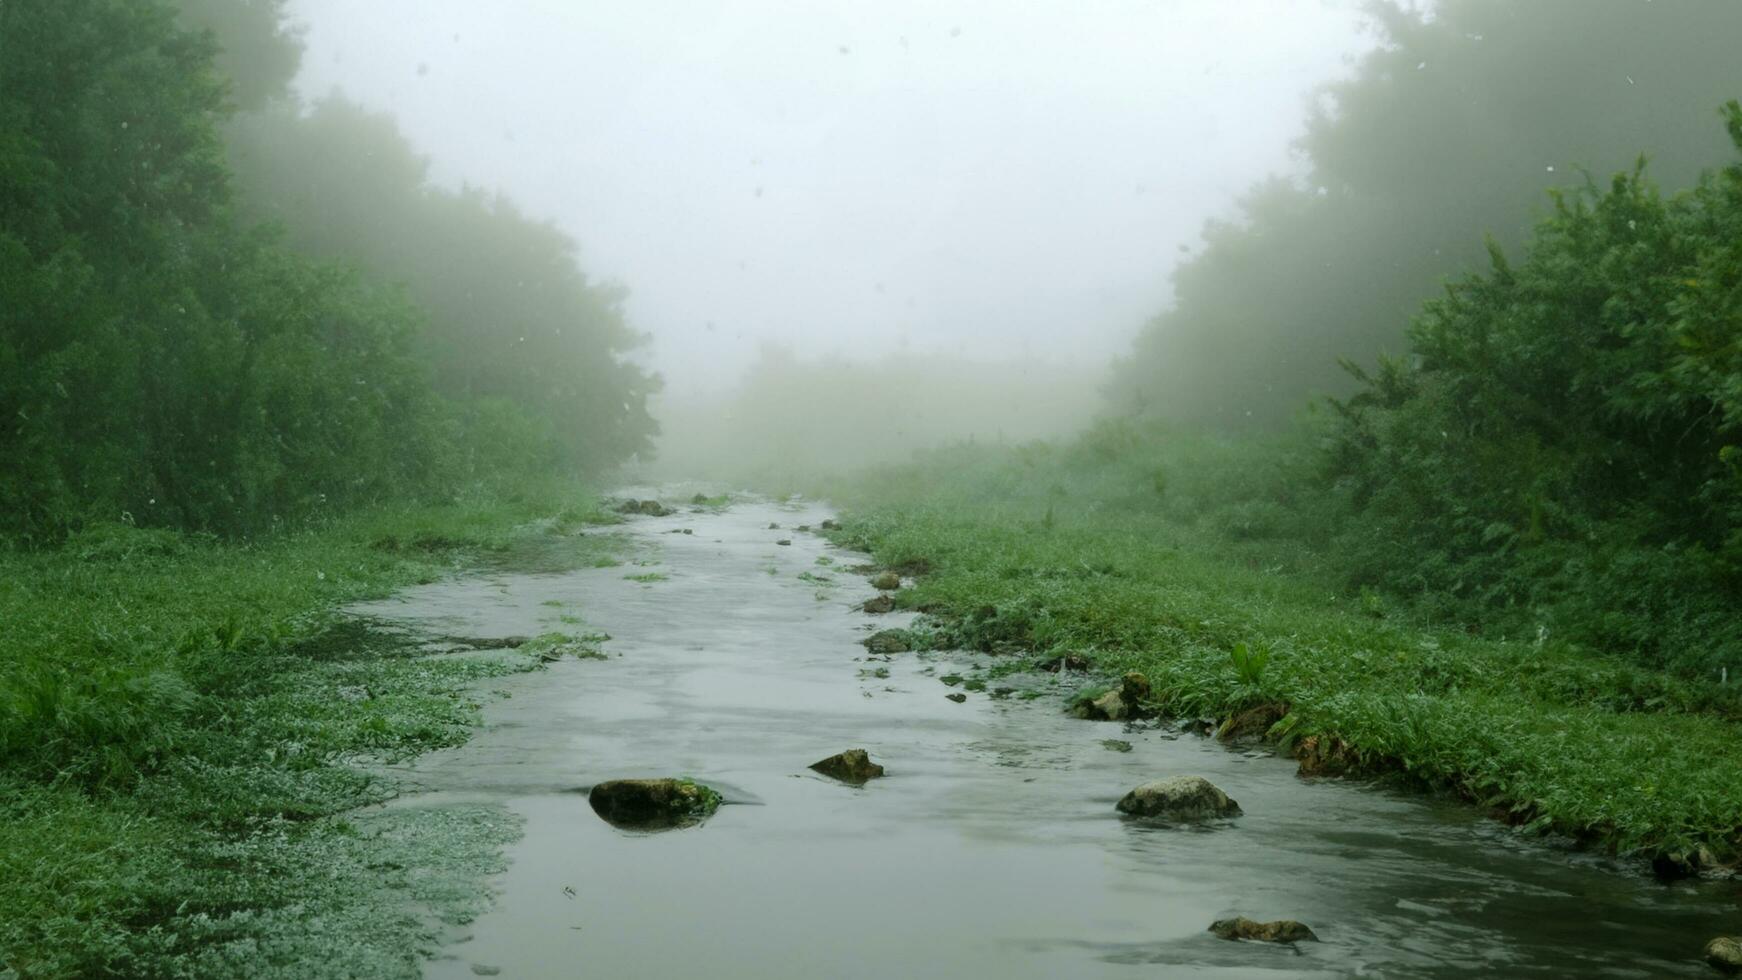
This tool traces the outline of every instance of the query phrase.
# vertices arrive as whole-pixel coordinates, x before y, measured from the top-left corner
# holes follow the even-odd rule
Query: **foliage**
[[[1210,451],[1168,454],[1171,495],[1203,480],[1204,496],[1171,504],[1153,498],[1153,455],[1084,472],[1082,444],[1029,452],[1050,462],[1031,465],[1010,452],[985,449],[940,453],[912,465],[882,470],[829,488],[850,507],[841,538],[888,564],[924,555],[931,568],[902,597],[949,623],[944,642],[993,634],[1051,660],[1066,653],[1088,655],[1105,672],[1143,671],[1163,709],[1179,716],[1227,718],[1259,705],[1288,705],[1282,729],[1291,739],[1340,739],[1366,768],[1452,791],[1540,830],[1555,829],[1631,854],[1685,854],[1702,843],[1724,858],[1742,850],[1742,787],[1728,774],[1742,762],[1742,696],[1734,688],[1693,681],[1554,640],[1478,636],[1403,616],[1373,618],[1358,602],[1325,586],[1323,556],[1296,530],[1281,540],[1229,542],[1210,522],[1193,521],[1194,501],[1214,501],[1211,485],[1251,494],[1258,453],[1238,445],[1209,473]],[[1035,534],[1036,499],[1057,501],[1052,532]],[[1229,667],[1240,644],[1249,652],[1245,674]],[[1047,491],[1054,480],[1072,489],[1061,497]],[[1271,656],[1255,671],[1258,650]]]
[[[394,497],[435,494],[504,474],[594,469],[643,449],[652,427],[642,406],[651,381],[618,356],[636,340],[622,324],[617,293],[591,286],[575,266],[572,242],[496,199],[425,192],[422,175],[364,162],[374,145],[319,142],[325,130],[282,106],[300,48],[275,0],[15,0],[0,6],[0,418],[0,537],[50,544],[94,521],[243,534]],[[392,213],[309,209],[328,237],[350,235],[364,219],[378,239],[430,246],[417,263],[380,261],[374,272],[409,281],[409,294],[343,264],[290,251],[318,230],[299,224],[286,239],[237,219],[268,211],[245,181],[239,210],[227,168],[224,126],[238,106],[277,122],[273,150],[308,172],[374,176],[355,186],[410,205]],[[408,156],[390,124],[333,109],[327,113],[357,124],[338,138],[378,137]],[[328,188],[338,209],[358,204]],[[351,170],[327,165],[349,153]],[[456,382],[459,364],[476,375]]]
[[[1464,278],[1426,307],[1410,329],[1411,359],[1382,361],[1373,372],[1350,366],[1361,386],[1338,410],[1328,433],[1328,468],[1354,512],[1340,541],[1353,583],[1388,583],[1400,591],[1437,594],[1483,610],[1530,609],[1552,635],[1561,632],[1651,661],[1710,671],[1742,661],[1742,627],[1732,614],[1742,600],[1742,399],[1742,162],[1672,199],[1662,197],[1639,169],[1562,196],[1516,263],[1493,250],[1491,272]],[[1731,102],[1727,119],[1742,151],[1742,108]]]
[[[591,563],[608,540],[598,535],[549,535],[533,520],[567,504],[580,520],[602,519],[594,500],[560,484],[528,488],[519,503],[480,497],[436,507],[393,505],[361,509],[316,529],[288,531],[248,543],[121,525],[88,526],[60,549],[0,554],[0,781],[0,972],[35,977],[152,976],[418,976],[417,949],[433,940],[406,898],[448,922],[476,908],[479,878],[495,867],[497,848],[514,824],[495,811],[444,808],[338,819],[333,816],[397,792],[378,764],[464,741],[477,718],[476,681],[535,668],[558,655],[596,656],[596,638],[551,634],[491,657],[430,655],[414,640],[338,614],[341,605],[452,572],[462,562],[537,554],[552,568]]]
[[[1254,647],[1242,641],[1234,644],[1229,655],[1237,676],[1242,684],[1257,687],[1262,680],[1270,659],[1270,651],[1262,646]]]
[[[238,119],[230,137],[241,209],[252,218],[281,224],[292,247],[311,255],[353,261],[390,281],[403,283],[410,299],[429,314],[420,335],[420,351],[439,388],[461,401],[461,438],[471,475],[526,469],[528,460],[583,470],[601,468],[648,449],[657,427],[646,410],[647,398],[659,385],[623,356],[644,340],[624,323],[622,288],[594,283],[579,269],[576,243],[553,225],[525,217],[510,200],[469,187],[456,192],[431,185],[426,166],[389,116],[371,113],[334,95],[308,108],[285,104]]]
[[[1174,303],[1147,326],[1110,387],[1117,408],[1227,429],[1274,426],[1293,415],[1311,392],[1347,393],[1350,384],[1335,368],[1339,356],[1362,361],[1402,349],[1408,317],[1448,274],[1479,265],[1484,233],[1508,246],[1521,241],[1545,189],[1563,184],[1581,167],[1600,174],[1623,168],[1643,150],[1670,186],[1686,186],[1723,148],[1708,111],[1742,91],[1742,65],[1731,55],[1731,39],[1742,34],[1742,6],[1723,3],[1650,4],[1624,0],[1441,0],[1413,5],[1387,0],[1369,5],[1379,42],[1348,78],[1323,89],[1299,145],[1303,174],[1265,181],[1250,191],[1235,216],[1206,226],[1202,244],[1174,273]]]

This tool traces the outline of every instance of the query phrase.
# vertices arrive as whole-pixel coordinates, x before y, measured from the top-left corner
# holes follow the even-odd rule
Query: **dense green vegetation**
[[[1409,355],[1366,370],[1350,363],[1357,390],[1282,433],[1219,439],[1142,417],[1103,422],[1065,449],[1026,446],[1013,454],[1004,490],[1032,494],[1049,488],[1115,513],[1196,527],[1217,545],[1259,548],[1264,565],[1280,562],[1350,594],[1385,596],[1426,618],[1476,635],[1564,643],[1709,683],[1742,667],[1742,455],[1742,162],[1705,174],[1689,192],[1665,198],[1639,168],[1559,195],[1519,259],[1492,247],[1492,271],[1455,281],[1412,322]],[[1726,109],[1729,130],[1742,154],[1742,105]]]
[[[654,430],[645,403],[656,382],[621,357],[643,340],[623,322],[621,289],[592,283],[578,266],[576,244],[556,228],[524,217],[509,200],[470,188],[454,192],[429,185],[426,164],[398,132],[392,119],[331,97],[307,108],[286,104],[239,119],[231,131],[232,158],[244,214],[282,225],[289,245],[310,255],[353,261],[406,289],[407,296],[427,314],[418,338],[437,387],[459,403],[452,417],[466,450],[465,473],[473,478],[559,467],[584,470],[646,452]]]
[[[1327,467],[1352,514],[1341,543],[1351,580],[1462,607],[1472,614],[1517,609],[1550,621],[1550,628],[1654,664],[1714,674],[1742,659],[1742,496],[1742,182],[1742,163],[1704,177],[1695,190],[1666,201],[1638,171],[1616,177],[1610,187],[1561,195],[1521,261],[1509,263],[1496,249],[1491,272],[1454,283],[1410,327],[1412,358],[1359,372],[1359,393],[1335,406]],[[1729,129],[1742,153],[1742,106],[1729,104]]]
[[[494,867],[512,823],[490,808],[333,817],[398,792],[379,763],[462,742],[476,717],[475,680],[539,668],[547,651],[534,642],[514,651],[431,653],[417,638],[378,630],[340,613],[342,604],[443,575],[480,560],[554,567],[609,561],[604,538],[570,534],[583,522],[602,520],[585,494],[555,484],[510,503],[492,496],[432,507],[395,505],[363,510],[321,526],[245,546],[181,532],[108,524],[87,526],[57,550],[0,557],[0,662],[7,666],[0,692],[0,971],[20,976],[415,976],[435,922],[459,920],[479,907],[477,879]]]
[[[398,792],[378,763],[461,741],[475,719],[474,681],[539,667],[551,646],[433,656],[417,639],[379,632],[339,615],[342,604],[487,559],[555,566],[600,560],[600,542],[567,533],[594,516],[591,498],[572,482],[643,449],[653,428],[643,405],[652,380],[621,358],[637,339],[621,322],[618,292],[589,284],[566,237],[497,200],[433,190],[391,124],[333,103],[306,117],[286,93],[301,54],[278,0],[17,0],[0,4],[0,418],[0,838],[0,976],[415,976],[438,927],[474,913],[513,823],[489,807],[339,816]],[[276,154],[373,196],[374,212],[333,186],[306,188],[291,216],[248,148]],[[419,242],[429,253],[344,252],[324,242],[358,235],[361,220],[380,238]],[[341,173],[310,164],[311,154],[348,162]]]
[[[305,122],[283,92],[298,53],[274,3],[190,3],[182,13],[163,0],[27,0],[0,6],[0,387],[1,533],[30,542],[51,542],[93,520],[237,534],[353,505],[453,488],[504,474],[597,470],[643,448],[653,428],[643,406],[651,381],[619,356],[637,340],[621,323],[615,292],[591,286],[575,266],[573,244],[549,227],[519,217],[509,204],[429,190],[403,141],[382,121],[328,108]],[[279,190],[267,176],[233,187],[225,136],[335,181],[301,190],[289,235],[251,226],[280,207]],[[355,236],[361,222],[384,240],[415,242],[425,253],[361,254],[362,267],[333,262],[320,241]],[[240,75],[234,82],[217,69],[221,50]],[[308,167],[311,152],[349,167]],[[257,110],[233,128],[224,125],[241,106]],[[367,194],[379,207],[367,209],[340,186]],[[357,122],[356,131],[332,131],[331,120]]]
[[[1742,736],[1742,688],[1724,682],[1742,657],[1742,398],[1742,162],[1703,175],[1693,190],[1665,199],[1639,169],[1560,195],[1518,260],[1491,246],[1492,270],[1454,282],[1411,323],[1409,358],[1353,371],[1358,390],[1287,433],[1220,440],[1134,419],[1106,422],[1065,446],[957,447],[833,491],[859,508],[846,533],[888,564],[930,570],[904,602],[940,616],[939,646],[1087,653],[1105,669],[1143,669],[1167,711],[1228,717],[1269,704],[1287,706],[1260,726],[1322,764],[1399,773],[1500,809],[1512,819],[1683,866],[1742,857],[1742,798],[1732,777]],[[1742,104],[1724,110],[1730,136],[1742,153]]]
[[[1491,636],[1426,622],[1393,597],[1332,586],[1337,558],[1312,544],[1304,518],[1253,492],[1249,468],[1277,461],[1253,445],[1154,445],[1145,469],[1117,464],[1135,444],[1106,434],[1062,447],[1036,445],[1021,451],[960,447],[830,488],[849,508],[841,541],[872,551],[881,564],[924,572],[899,602],[930,613],[939,626],[921,642],[943,648],[1085,655],[1099,672],[1144,671],[1160,708],[1173,716],[1228,719],[1264,705],[1284,706],[1254,725],[1332,771],[1392,773],[1418,784],[1450,790],[1512,822],[1683,866],[1742,857],[1742,790],[1731,775],[1742,761],[1742,691],[1656,671],[1549,636]],[[1241,644],[1262,655],[1247,660],[1244,676],[1234,654]]]
[[[1260,184],[1247,195],[1237,216],[1206,227],[1203,244],[1174,273],[1174,304],[1147,326],[1110,386],[1119,410],[1225,429],[1278,425],[1297,413],[1311,392],[1347,393],[1350,381],[1335,366],[1340,357],[1368,364],[1377,354],[1405,349],[1404,327],[1422,302],[1438,293],[1442,278],[1483,264],[1482,237],[1490,233],[1507,248],[1521,243],[1544,204],[1544,190],[1576,180],[1579,169],[1602,175],[1628,167],[1642,151],[1650,154],[1654,171],[1669,187],[1687,186],[1725,150],[1721,133],[1711,125],[1711,109],[1742,92],[1742,64],[1730,55],[1730,40],[1742,34],[1742,7],[1726,3],[1639,3],[1632,0],[1450,0],[1408,5],[1387,0],[1370,5],[1381,46],[1363,57],[1350,77],[1323,89],[1299,145],[1303,174]]]

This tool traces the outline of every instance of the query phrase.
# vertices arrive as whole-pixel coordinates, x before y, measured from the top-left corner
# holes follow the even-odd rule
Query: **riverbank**
[[[399,791],[382,765],[466,740],[478,716],[475,681],[531,670],[584,644],[578,637],[453,637],[433,646],[426,637],[375,628],[341,613],[345,605],[480,567],[564,568],[614,562],[609,535],[578,533],[587,525],[612,521],[589,493],[570,484],[552,484],[510,499],[485,496],[442,505],[381,507],[262,539],[237,543],[114,524],[87,530],[56,551],[0,555],[0,821],[0,977],[223,975],[417,977],[419,954],[434,947],[436,929],[472,915],[515,823],[487,807],[353,814]]]
[[[1309,772],[1383,775],[1457,796],[1528,832],[1563,835],[1583,845],[1650,860],[1662,874],[1726,870],[1742,853],[1742,714],[1732,688],[1662,673],[1540,636],[1507,640],[1434,625],[1376,594],[1340,595],[1311,555],[1232,542],[1109,495],[1067,493],[1063,476],[1008,454],[971,452],[895,469],[829,490],[848,510],[838,541],[873,553],[881,564],[919,573],[915,587],[899,594],[900,607],[928,611],[937,625],[920,643],[1055,657],[1080,654],[1103,676],[1141,670],[1153,686],[1155,707],[1169,716],[1229,720],[1301,757]]]

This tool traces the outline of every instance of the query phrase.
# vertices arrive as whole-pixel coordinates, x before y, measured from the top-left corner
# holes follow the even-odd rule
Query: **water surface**
[[[868,630],[906,622],[853,608],[873,592],[849,567],[866,559],[794,528],[832,516],[824,507],[747,500],[722,511],[630,520],[637,564],[550,574],[503,574],[420,587],[365,611],[450,634],[484,637],[601,630],[607,661],[565,660],[542,672],[497,682],[484,729],[465,747],[423,757],[407,776],[427,790],[397,805],[436,806],[477,799],[504,804],[526,821],[494,907],[426,968],[428,978],[519,977],[899,978],[1218,977],[1709,976],[1698,954],[1709,937],[1737,930],[1733,883],[1658,884],[1628,868],[1522,837],[1461,807],[1335,780],[1300,780],[1294,762],[1167,730],[1068,719],[1053,695],[1030,701],[971,693],[958,705],[938,678],[969,665],[972,657],[907,654],[871,659],[859,643]],[[583,789],[611,777],[688,775],[722,789],[732,802],[701,827],[652,835],[615,830],[590,811]],[[1191,831],[1124,821],[1112,805],[1131,786],[1174,773],[1205,775],[1241,803],[1246,815],[1227,825]],[[1235,914],[1307,921],[1325,941],[1296,947],[1218,941],[1205,931],[1211,920]],[[866,747],[890,775],[856,789],[808,772],[807,764],[850,747]],[[1109,737],[1133,743],[1127,754],[1103,747]],[[668,578],[644,584],[625,577],[652,571]]]

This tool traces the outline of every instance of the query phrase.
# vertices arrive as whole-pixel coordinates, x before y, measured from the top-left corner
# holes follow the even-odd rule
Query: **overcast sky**
[[[1287,168],[1312,87],[1347,70],[1347,59],[1370,42],[1353,2],[1324,0],[984,0],[789,0],[292,0],[309,47],[300,88],[311,97],[339,89],[366,106],[393,111],[440,181],[496,188],[575,236],[590,274],[627,285],[634,324],[654,337],[644,357],[681,393],[725,387],[768,340],[809,352],[876,353],[893,348],[1054,356],[1101,362],[1121,351],[1142,321],[1167,303],[1167,273],[1208,215],[1223,213],[1255,178]]]

